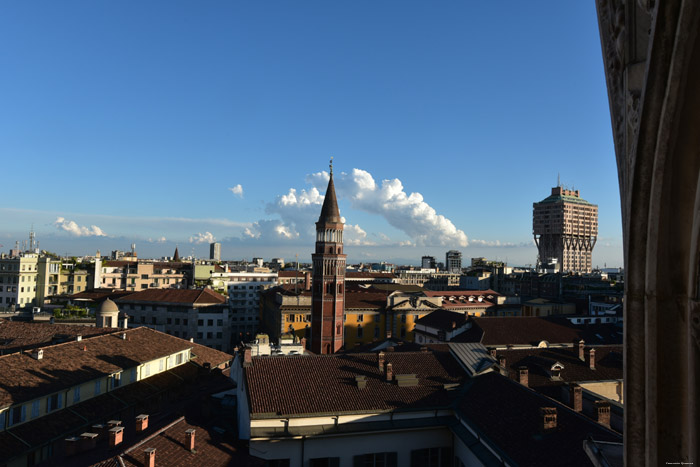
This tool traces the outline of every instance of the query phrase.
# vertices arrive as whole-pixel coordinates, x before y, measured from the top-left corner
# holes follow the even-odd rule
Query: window
[[[145,363],[143,367],[143,373],[144,377],[146,377],[150,376],[150,365],[149,363]]]
[[[188,319],[183,319],[182,322],[183,325],[188,325]]]
[[[339,464],[340,457],[328,457],[326,458],[320,458],[310,459],[310,467],[339,467],[340,463]]]
[[[223,327],[223,321],[222,319],[218,319],[217,322],[217,326],[221,327],[222,325]]]
[[[201,332],[197,332],[197,339],[202,339],[203,335],[203,333]]]
[[[401,321],[402,323],[406,323],[406,316],[407,315],[403,314],[401,316]]]
[[[172,320],[171,318],[167,318],[167,324],[172,324]],[[176,324],[180,324],[178,323],[176,322]]]
[[[96,382],[95,380],[94,391],[95,395],[99,395],[101,392],[101,380],[97,380]]]
[[[213,326],[213,322],[214,323],[213,319],[209,319],[207,322],[208,327],[209,326]]]
[[[121,373],[117,373],[117,374],[112,375],[112,388],[118,388],[121,384]]]
[[[178,353],[176,356],[176,364],[180,365],[183,361],[183,355],[182,353]]]
[[[213,332],[207,332],[207,339],[211,339],[213,336]]]
[[[203,326],[204,321],[201,319],[199,319],[197,323],[198,323],[198,326]]]
[[[47,398],[47,412],[51,412],[55,410],[60,409],[62,404],[62,400],[61,396],[60,398],[58,393],[52,395]]]
[[[379,338],[379,335],[380,329],[378,325],[374,327],[374,338]]]
[[[216,334],[216,338],[219,339],[223,338],[222,337],[222,332],[217,332]]]
[[[378,453],[359,455],[353,457],[353,467],[397,467],[397,452],[384,452],[382,453]]]
[[[401,338],[405,338],[406,336],[406,329],[403,325],[400,330],[400,336]]]
[[[132,368],[131,371],[131,382],[135,382],[137,379],[137,368]]]
[[[156,323],[156,317],[154,316],[155,317],[151,317],[151,324],[155,325]]]
[[[415,450],[411,450],[411,467],[452,467],[453,462],[452,450],[448,446],[443,448],[430,448]]]
[[[78,386],[74,388],[73,401],[74,403],[79,402],[81,397],[80,394],[80,386]]]
[[[358,325],[357,330],[357,336],[358,338],[362,338],[363,336],[363,329],[361,325]]]
[[[26,407],[27,406],[23,405],[18,407],[13,407],[10,412],[9,426],[11,426],[25,421],[26,417]]]
[[[364,320],[364,315],[362,314],[358,314],[357,317],[357,321],[359,322],[363,322]]]

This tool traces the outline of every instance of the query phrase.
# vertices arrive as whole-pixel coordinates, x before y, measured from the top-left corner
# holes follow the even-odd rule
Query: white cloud
[[[76,222],[67,220],[62,217],[57,217],[53,224],[57,228],[78,237],[91,236],[102,237],[106,237],[107,235],[101,228],[95,225],[91,225],[90,227],[82,226],[78,225]]]
[[[470,246],[495,247],[508,248],[533,246],[533,242],[521,242],[517,243],[509,242],[501,242],[498,240],[489,240],[473,239],[469,241]]]
[[[198,233],[194,236],[189,237],[189,242],[192,243],[200,244],[205,243],[211,243],[215,242],[215,238],[212,233],[208,232],[202,233]]]
[[[383,180],[379,186],[369,172],[355,168],[350,174],[342,173],[335,177],[336,192],[339,198],[350,200],[353,208],[382,216],[393,226],[407,234],[416,246],[458,246],[465,247],[469,244],[466,234],[461,230],[457,229],[449,219],[437,213],[435,209],[425,202],[421,193],[413,192],[408,195],[399,179]],[[324,171],[307,176],[307,181],[317,188],[326,186],[330,175]]]
[[[241,184],[238,184],[233,187],[227,189],[233,193],[233,194],[241,198],[243,198],[243,188]]]
[[[282,240],[291,240],[299,237],[299,234],[281,221],[277,220],[261,220],[254,223],[249,228],[245,228],[243,232],[243,238],[250,239],[255,239],[270,240],[274,242]]]
[[[344,242],[346,245],[359,246],[373,246],[377,243],[367,239],[367,233],[358,225],[346,224],[344,227]]]
[[[149,237],[147,241],[150,243],[164,243],[167,241],[166,237],[162,236],[156,239],[155,240]]]

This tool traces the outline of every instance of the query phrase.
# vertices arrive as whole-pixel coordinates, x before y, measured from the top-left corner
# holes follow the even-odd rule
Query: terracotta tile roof
[[[189,343],[192,347],[192,363],[196,364],[201,367],[208,366],[213,369],[221,365],[230,363],[233,358],[233,356],[227,353],[196,343]]]
[[[222,304],[226,302],[226,297],[209,289],[149,289],[138,292],[122,297],[115,302],[119,303],[146,302],[154,302],[184,304]]]
[[[128,295],[132,293],[132,292],[127,291],[119,289],[105,288],[98,288],[87,291],[79,292],[71,295],[68,297],[72,300],[78,300],[101,301],[107,298],[109,298],[113,300],[122,296]]]
[[[567,348],[516,349],[498,351],[498,355],[506,357],[506,365],[509,371],[509,377],[517,380],[519,367],[528,366],[528,385],[532,388],[561,384],[563,382],[575,382],[601,380],[614,380],[623,378],[622,346],[595,346],[596,370],[590,369],[588,357],[588,347],[585,352],[585,361],[578,359],[578,347]],[[555,362],[561,363],[564,367],[560,372],[561,381],[553,381],[548,371]]]
[[[361,290],[346,290],[345,297],[345,307],[349,312],[353,309],[367,309],[367,308],[378,311],[382,309],[386,306],[387,296],[385,292],[381,292]]]
[[[425,290],[425,295],[429,297],[434,297],[441,296],[446,297],[453,296],[457,297],[462,296],[473,296],[477,297],[480,296],[487,297],[490,295],[494,297],[502,296],[501,294],[493,290],[490,289],[486,290],[459,290],[441,291],[437,291]]]
[[[0,325],[0,354],[5,354],[73,340],[79,335],[85,339],[118,331],[114,328],[98,328],[90,326],[23,322],[1,320]]]
[[[398,277],[395,274],[386,272],[365,272],[351,271],[347,271],[344,276],[348,279],[366,279],[370,280],[375,279],[394,279]]]
[[[202,423],[198,423],[183,416],[128,449],[118,456],[94,465],[94,467],[104,467],[113,466],[142,467],[144,460],[144,449],[155,448],[155,465],[177,467],[204,466],[210,467],[238,465],[253,466],[261,466],[265,465],[264,461],[252,457],[248,454],[247,450],[235,445],[232,440],[220,435],[214,430]],[[195,429],[195,452],[191,452],[187,447],[186,430]]]
[[[424,352],[385,352],[385,362],[392,364],[394,374],[415,374],[419,380],[418,386],[400,387],[394,382],[386,382],[378,367],[378,354],[345,354],[293,357],[253,357],[253,365],[244,369],[249,390],[250,410],[253,417],[263,417],[267,414],[295,415],[325,413],[384,411],[403,408],[444,407],[454,400],[456,392],[444,389],[443,384],[462,382],[467,375],[458,363],[447,351],[433,351]],[[366,376],[366,388],[358,389],[355,380],[355,376]]]
[[[305,277],[305,272],[303,271],[296,271],[280,270],[278,273],[278,277],[290,278],[295,277],[301,278]]]
[[[502,450],[511,461],[510,464],[526,466],[583,466],[590,467],[591,463],[582,446],[584,440],[591,436],[597,440],[603,441],[622,442],[621,436],[560,404],[496,373],[491,372],[472,379],[470,385],[458,405],[459,414],[476,428],[480,435]],[[555,407],[557,411],[557,427],[545,433],[540,428],[541,422],[540,407]]]
[[[585,326],[575,326],[566,319],[550,317],[481,317],[472,319],[474,324],[472,328],[456,337],[455,342],[480,342],[486,346],[527,345],[537,346],[541,341],[546,341],[550,344],[573,344],[582,339],[588,344],[595,345],[616,345],[622,343],[621,329],[613,324],[597,324]]]
[[[441,309],[438,309],[419,319],[414,322],[418,325],[422,325],[440,330],[449,331],[455,327],[458,328],[464,325],[467,320],[467,316],[464,314]]]
[[[193,347],[192,343],[145,327],[141,327],[112,334],[95,337],[88,340],[78,342],[74,341],[43,348],[43,358],[37,361],[27,353],[16,353],[0,357],[0,407],[5,407],[19,402],[28,401],[96,378],[103,375],[108,375],[153,359],[188,349]],[[122,339],[122,333],[126,333],[127,339]]]

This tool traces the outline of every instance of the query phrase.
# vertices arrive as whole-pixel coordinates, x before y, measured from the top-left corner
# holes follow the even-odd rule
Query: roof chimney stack
[[[136,417],[136,430],[137,432],[141,432],[146,430],[148,426],[148,422],[149,416],[146,414],[141,414]]]
[[[186,445],[187,447],[190,452],[195,452],[195,434],[196,430],[191,428],[185,431],[186,437]]]
[[[502,355],[499,355],[498,358],[498,362],[501,367],[506,368],[506,357]]]
[[[579,358],[581,361],[585,361],[585,344],[584,340],[580,340],[578,345],[579,351]]]
[[[570,403],[573,410],[577,412],[582,412],[582,388],[577,384],[572,384],[570,387]]]
[[[155,459],[156,449],[154,448],[148,448],[144,450],[144,466],[147,467],[155,467]]]
[[[385,353],[380,351],[378,354],[378,366],[380,374],[384,374],[385,364]]]
[[[591,349],[589,353],[589,365],[591,370],[595,370],[596,368],[595,349]]]
[[[388,382],[393,380],[393,370],[392,365],[391,363],[387,363],[386,366],[386,381],[388,381]]]
[[[38,349],[31,352],[32,359],[33,358],[37,360],[42,360],[43,358],[43,349]]]
[[[252,366],[252,349],[249,347],[245,347],[244,350],[244,354],[243,367],[247,367]]]
[[[528,387],[529,377],[528,373],[528,369],[526,366],[522,366],[520,367],[519,368],[519,383],[527,387]]]
[[[78,341],[78,342],[82,340],[82,335],[77,335],[76,337],[76,341]]]
[[[603,400],[599,400],[595,402],[596,415],[596,419],[598,423],[607,427],[610,428],[610,403]]]
[[[540,412],[542,419],[542,431],[546,432],[557,428],[557,409],[554,407],[541,407]]]

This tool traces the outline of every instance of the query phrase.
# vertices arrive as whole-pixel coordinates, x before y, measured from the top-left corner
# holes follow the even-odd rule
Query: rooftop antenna
[[[558,174],[557,179],[557,187],[561,187],[560,176],[559,172]]]

